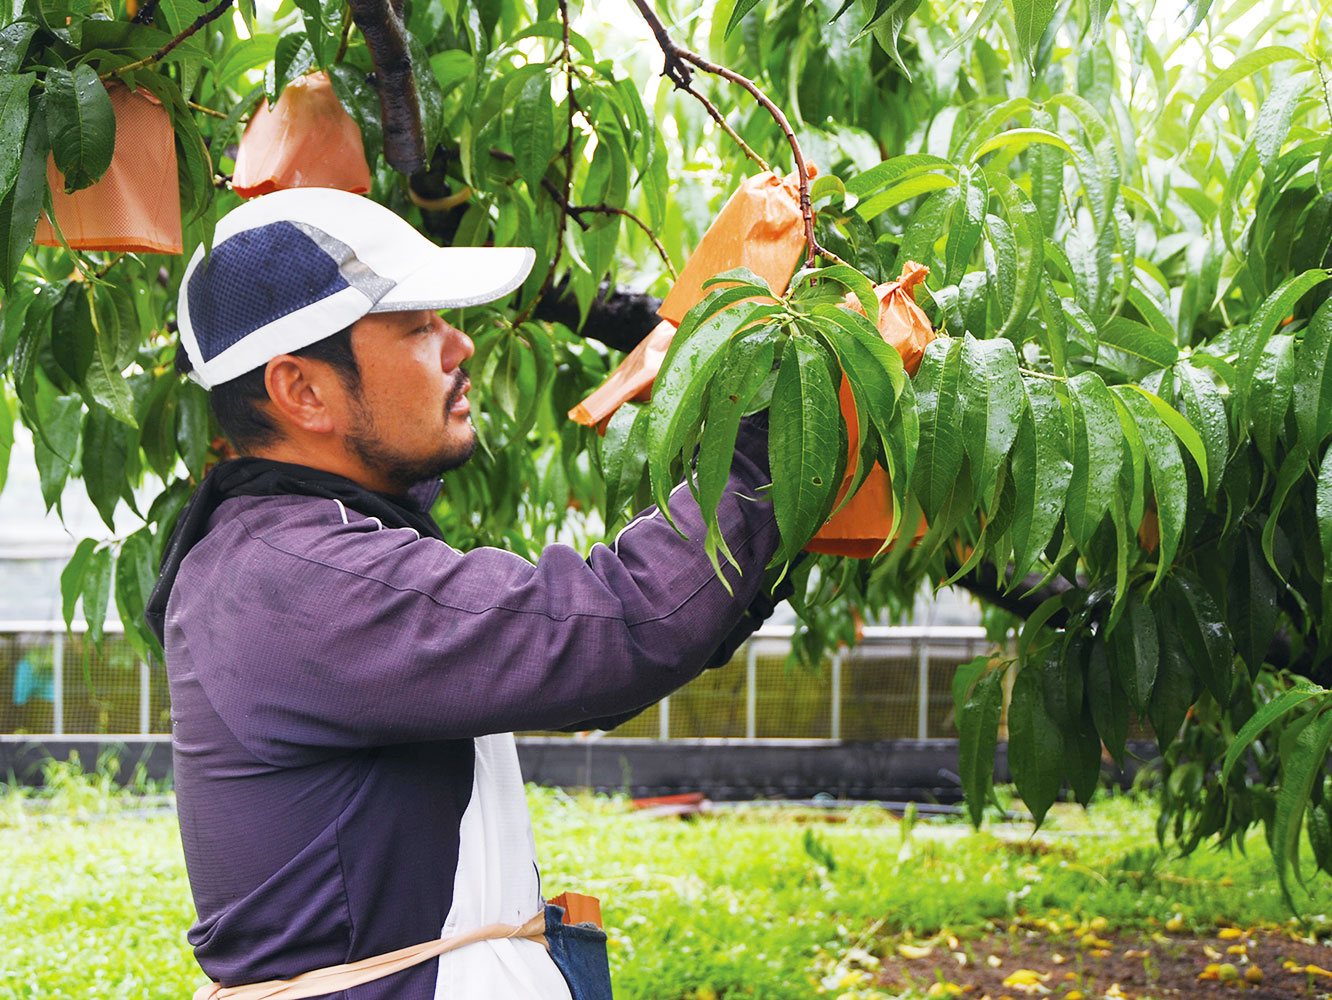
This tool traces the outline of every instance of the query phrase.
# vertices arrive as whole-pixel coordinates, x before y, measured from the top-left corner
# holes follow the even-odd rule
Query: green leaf
[[[770,455],[773,483],[771,493],[775,517],[782,537],[782,551],[777,558],[791,558],[810,539],[826,517],[840,483],[839,466],[840,407],[824,350],[806,336],[792,336],[784,347],[770,410]]]
[[[1332,298],[1317,309],[1306,328],[1296,354],[1293,392],[1295,403],[1295,416],[1301,442],[1311,451],[1317,451],[1332,431]]]
[[[112,580],[112,553],[110,547],[102,546],[94,550],[89,558],[83,575],[82,604],[83,612],[88,628],[87,636],[93,645],[100,645],[103,638]]]
[[[985,155],[998,149],[1015,148],[1019,150],[1033,144],[1053,146],[1079,159],[1077,152],[1063,137],[1047,129],[1036,127],[1020,127],[1003,131],[986,140],[971,153],[973,163]]]
[[[1017,33],[1018,46],[1022,56],[1027,63],[1031,65],[1037,45],[1053,17],[1056,7],[1055,0],[1011,0],[1011,9]]]
[[[699,504],[707,527],[705,548],[715,570],[721,575],[717,554],[719,550],[739,570],[716,521],[716,513],[727,483],[740,421],[758,390],[771,373],[775,354],[777,326],[769,325],[740,335],[730,342],[725,358],[711,382],[704,432],[699,447],[696,468]]]
[[[1256,152],[1265,175],[1274,177],[1277,160],[1290,130],[1292,115],[1296,104],[1307,88],[1306,74],[1297,73],[1275,85],[1264,100],[1250,134],[1250,139]]]
[[[60,575],[60,586],[62,598],[62,613],[67,630],[71,627],[76,604],[83,591],[86,572],[93,552],[97,544],[97,540],[93,538],[85,538],[78,545]]]
[[[1064,520],[1079,549],[1085,549],[1110,506],[1116,489],[1123,445],[1123,433],[1115,410],[1113,397],[1098,375],[1088,372],[1073,377],[1067,383],[1070,397],[1074,405],[1072,466]]]
[[[115,144],[115,118],[109,95],[92,66],[83,63],[72,71],[56,68],[49,69],[45,80],[47,125],[55,165],[64,177],[65,192],[70,194],[99,180],[110,164]]]
[[[133,337],[133,331],[123,331],[115,309],[93,308],[88,312],[93,334],[91,360],[84,377],[83,385],[92,400],[100,404],[118,420],[130,427],[138,426],[133,411],[133,396],[121,370],[124,351],[122,340],[128,332]]]
[[[1229,705],[1234,684],[1233,662],[1234,658],[1234,642],[1222,614],[1196,576],[1186,571],[1179,571],[1172,575],[1165,588],[1167,605],[1173,612],[1172,626],[1183,645],[1189,660],[1207,688],[1220,705]]]
[[[1237,370],[1240,391],[1246,395],[1251,389],[1253,377],[1268,341],[1286,317],[1292,314],[1295,306],[1305,294],[1332,277],[1332,271],[1314,268],[1288,278],[1255,308],[1248,325],[1242,332]]]
[[[758,4],[759,0],[737,0],[733,11],[725,29],[723,38],[728,40],[732,32],[749,12]]]
[[[555,151],[554,105],[550,89],[550,80],[543,72],[530,77],[521,88],[514,104],[512,128],[512,138],[517,168],[535,198],[540,186],[540,182]]]
[[[724,356],[723,347],[749,317],[750,309],[736,308],[715,314],[703,322],[688,328],[684,323],[673,338],[654,386],[648,417],[646,442],[653,497],[670,524],[675,525],[669,510],[669,491],[676,484],[670,473],[671,464],[683,447],[688,431],[700,422],[704,394],[716,368]]]
[[[34,72],[20,75],[0,75],[0,197],[8,193],[18,177],[29,118],[29,97],[36,79]]]
[[[889,56],[908,80],[912,78],[911,70],[902,58],[898,49],[901,32],[907,21],[920,5],[921,0],[876,0],[874,11],[860,34],[871,32],[879,45]],[[868,6],[868,0],[861,0],[862,10]]]
[[[1107,661],[1110,672],[1122,687],[1134,709],[1141,715],[1146,713],[1155,687],[1160,664],[1157,617],[1137,592],[1130,592],[1124,601],[1124,612],[1118,623],[1107,635]]]
[[[1160,653],[1156,679],[1147,710],[1158,744],[1164,752],[1175,739],[1194,700],[1194,673],[1187,654],[1168,616],[1158,615],[1158,641]]]
[[[31,20],[17,20],[0,29],[0,73],[9,74],[16,73],[24,60],[33,37],[39,26]]]
[[[926,154],[909,154],[885,160],[866,170],[850,177],[845,184],[847,193],[862,199],[873,192],[926,172],[953,169],[950,161],[937,156]]]
[[[645,443],[648,406],[643,404],[626,403],[613,414],[608,422],[599,450],[602,471],[606,486],[606,506],[604,519],[608,529],[618,522],[621,510],[631,497],[644,472],[647,458]]]
[[[114,512],[122,495],[127,489],[126,470],[130,457],[130,429],[99,407],[94,406],[89,411],[84,422],[82,465],[83,476],[88,496],[109,528],[115,531]]]
[[[911,489],[927,518],[933,519],[939,512],[957,480],[964,458],[961,420],[962,412],[960,392],[961,341],[939,338],[927,346],[914,382],[914,386],[920,423],[919,442]]]
[[[1266,729],[1298,707],[1313,698],[1326,694],[1326,690],[1298,677],[1293,688],[1284,692],[1274,699],[1262,705],[1238,732],[1228,748],[1219,777],[1219,783],[1225,785],[1229,783],[1230,774],[1247,749]]]
[[[1146,370],[1167,367],[1178,361],[1178,349],[1177,345],[1148,326],[1122,317],[1115,317],[1100,327],[1099,332],[1101,349],[1111,348],[1143,363]]]
[[[1271,843],[1273,856],[1284,897],[1292,910],[1296,910],[1288,879],[1288,870],[1300,877],[1299,852],[1299,836],[1315,781],[1323,781],[1329,747],[1332,743],[1332,712],[1324,712],[1298,731],[1292,740],[1281,740],[1281,775],[1276,797],[1275,815],[1271,827]]]
[[[1157,587],[1174,560],[1181,541],[1187,506],[1187,479],[1182,458],[1174,435],[1142,393],[1118,385],[1111,390],[1117,400],[1131,416],[1142,439],[1145,455],[1151,474],[1152,490],[1156,505],[1160,532],[1160,546],[1157,569],[1152,587]]]
[[[0,201],[0,284],[9,289],[23,257],[31,245],[47,188],[46,164],[49,148],[44,117],[40,112],[40,103],[34,98],[30,105],[29,125],[24,139],[18,174],[13,185]]]
[[[1012,452],[1012,475],[1016,489],[1016,507],[1011,533],[1014,550],[1014,579],[1023,579],[1049,543],[1064,507],[1072,473],[1071,450],[1068,425],[1059,400],[1049,381],[1026,377],[1022,381],[1026,394],[1028,406],[1024,412]]]
[[[984,809],[991,796],[993,784],[998,725],[1001,717],[1005,670],[991,668],[982,673],[967,693],[964,700],[957,708],[959,739],[959,772],[969,815],[973,826],[979,828],[983,819]],[[981,656],[973,664],[987,659]]]
[[[1286,335],[1278,335],[1269,340],[1260,356],[1250,394],[1248,409],[1255,443],[1270,465],[1275,466],[1277,439],[1283,432],[1293,390],[1294,376],[1294,338]]]
[[[1209,471],[1207,490],[1208,500],[1215,496],[1225,470],[1229,451],[1229,435],[1228,420],[1221,394],[1210,375],[1191,364],[1181,363],[1174,368],[1178,378],[1179,397],[1186,418],[1202,439]]]
[[[1328,616],[1332,609],[1332,446],[1324,454],[1319,467],[1315,491],[1315,512],[1322,553],[1322,608],[1324,616]]]
[[[1015,284],[1010,307],[1000,328],[994,335],[998,337],[1009,335],[1011,331],[1021,332],[1023,323],[1036,300],[1042,279],[1045,239],[1041,218],[1029,196],[1006,175],[992,172],[987,175],[999,196],[1010,224],[1015,250]]]
[[[989,189],[982,171],[975,168],[962,175],[956,199],[948,221],[945,274],[947,282],[955,284],[960,282],[979,242],[989,197]]]
[[[114,586],[117,610],[124,629],[124,634],[140,655],[146,659],[162,659],[164,655],[159,644],[144,620],[145,607],[156,580],[155,562],[149,533],[146,528],[129,535],[121,546],[116,562]]]
[[[1213,78],[1196,101],[1185,128],[1185,141],[1190,140],[1200,120],[1215,101],[1234,87],[1236,83],[1277,62],[1293,60],[1306,61],[1304,56],[1295,49],[1282,46],[1269,46],[1248,53],[1237,58],[1222,72]]]
[[[1064,742],[1060,727],[1049,714],[1045,705],[1041,667],[1030,663],[1019,670],[1013,686],[1008,714],[1009,735],[1008,762],[1018,793],[1033,816],[1037,829],[1041,826],[1063,783]],[[1055,658],[1059,655],[1057,649],[1052,649],[1049,655]]]
[[[1155,394],[1139,386],[1130,386],[1139,392],[1151,405],[1161,419],[1187,449],[1197,466],[1203,483],[1204,491],[1208,489],[1209,475],[1209,467],[1206,449],[1200,435],[1180,413]]]
[[[967,333],[962,342],[960,386],[964,409],[962,424],[964,446],[973,470],[973,479],[981,496],[989,496],[999,467],[1011,448],[1026,406],[1022,380],[1018,372],[1018,361],[1012,342],[1004,339],[978,341]]]
[[[1129,699],[1118,679],[1110,668],[1106,642],[1098,637],[1092,642],[1088,657],[1087,676],[1087,699],[1098,735],[1118,765],[1123,768],[1130,713]]]

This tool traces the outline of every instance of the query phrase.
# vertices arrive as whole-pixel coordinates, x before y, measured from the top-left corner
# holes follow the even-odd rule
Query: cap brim
[[[421,266],[373,305],[369,312],[402,311],[467,307],[491,302],[503,297],[518,288],[528,276],[535,261],[535,250],[524,247],[433,247]]]

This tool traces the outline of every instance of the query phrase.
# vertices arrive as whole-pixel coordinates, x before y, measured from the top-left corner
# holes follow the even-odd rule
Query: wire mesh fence
[[[957,665],[993,648],[981,628],[966,626],[896,627],[867,628],[861,645],[842,650],[812,671],[787,665],[792,627],[766,626],[745,644],[728,667],[708,672],[616,730],[615,737],[666,740],[699,739],[757,740],[778,739],[862,740],[956,738],[950,682]],[[60,735],[165,734],[170,732],[169,697],[164,667],[141,661],[126,640],[111,626],[100,649],[87,640],[81,622],[70,633],[59,622],[0,622],[0,734]]]

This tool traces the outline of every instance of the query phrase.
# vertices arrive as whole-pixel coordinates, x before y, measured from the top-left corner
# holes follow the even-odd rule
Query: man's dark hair
[[[262,406],[269,398],[265,384],[265,364],[236,378],[215,386],[209,392],[210,404],[225,435],[242,454],[271,444],[279,438],[279,430]],[[361,378],[351,343],[351,326],[306,347],[288,353],[326,363],[335,370],[347,390],[354,393],[360,390]],[[182,373],[188,373],[192,367],[182,346],[176,353],[176,368]]]

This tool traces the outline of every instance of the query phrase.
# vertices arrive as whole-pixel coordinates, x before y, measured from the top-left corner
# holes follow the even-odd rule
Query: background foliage
[[[184,261],[236,199],[227,186],[240,119],[301,72],[324,66],[364,134],[378,198],[442,241],[534,245],[541,265],[507,306],[457,316],[479,346],[471,368],[482,399],[480,459],[448,479],[438,515],[454,545],[498,544],[532,556],[551,538],[598,539],[675,480],[698,444],[701,459],[689,478],[707,507],[716,501],[739,412],[772,403],[773,497],[788,559],[826,518],[848,456],[835,393],[840,365],[860,402],[862,453],[890,469],[899,518],[927,517],[929,533],[872,561],[809,558],[794,570],[805,658],[853,635],[853,617],[899,612],[923,584],[952,579],[982,595],[1021,629],[1016,661],[980,660],[957,677],[963,779],[977,820],[988,797],[1000,708],[1011,677],[1009,756],[1020,793],[1039,819],[1065,786],[1082,801],[1096,788],[1103,744],[1118,760],[1135,719],[1150,724],[1164,750],[1161,832],[1188,850],[1210,837],[1233,843],[1261,822],[1289,891],[1303,834],[1323,870],[1332,870],[1332,801],[1325,764],[1332,735],[1326,650],[1332,634],[1332,302],[1332,167],[1329,4],[1201,0],[1184,10],[1111,0],[754,2],[660,11],[671,38],[751,80],[785,111],[802,151],[823,169],[812,187],[819,243],[850,264],[802,272],[783,298],[735,274],[686,318],[651,405],[622,408],[603,439],[563,417],[616,360],[588,336],[626,347],[647,331],[618,320],[624,301],[666,290],[677,267],[729,190],[756,167],[699,102],[656,76],[662,52],[555,0],[407,3],[404,12],[428,165],[409,179],[387,166],[371,55],[342,0],[286,0],[274,11],[164,0],[127,11],[120,0],[15,0],[0,34],[0,280],[0,458],[17,419],[32,430],[47,504],[79,479],[117,539],[82,543],[62,578],[67,616],[80,596],[95,634],[112,600],[145,653],[141,610],[167,530],[217,445],[203,393],[172,370],[174,296]],[[109,162],[114,126],[102,81],[114,76],[157,94],[175,124],[187,257],[82,254],[30,246],[50,152],[70,188],[93,182]],[[926,308],[941,332],[913,381],[867,323],[834,304],[848,289],[862,296],[913,258],[931,267]],[[792,150],[773,116],[733,82],[695,71],[693,83],[755,155],[785,170]],[[727,556],[714,524],[706,542],[718,563]]]

